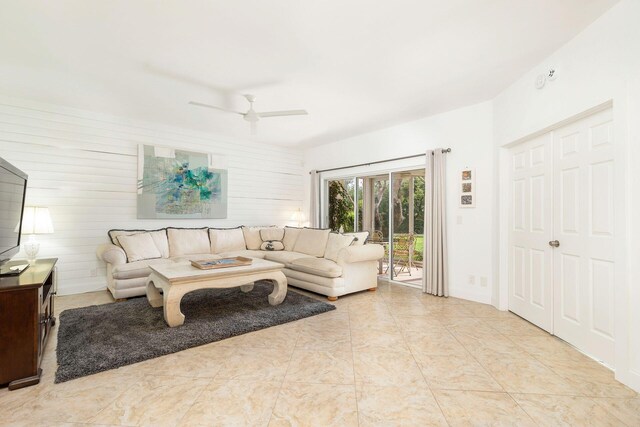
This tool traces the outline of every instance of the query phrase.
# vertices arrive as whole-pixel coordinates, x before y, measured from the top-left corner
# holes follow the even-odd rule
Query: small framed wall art
[[[475,207],[475,170],[471,168],[465,168],[460,171],[459,192],[459,206],[463,208],[471,208]]]

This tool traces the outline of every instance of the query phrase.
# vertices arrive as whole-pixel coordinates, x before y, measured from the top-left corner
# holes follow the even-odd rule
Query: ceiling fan
[[[225,112],[238,114],[244,117],[242,118],[251,124],[251,131],[254,135],[256,131],[256,124],[261,118],[285,116],[306,115],[309,113],[305,110],[300,109],[298,110],[288,110],[264,112],[256,112],[253,108],[253,104],[255,100],[255,96],[250,94],[245,94],[244,97],[249,103],[249,107],[248,111],[244,112],[235,111],[207,104],[194,101],[190,101],[189,104],[197,106],[219,110]]]

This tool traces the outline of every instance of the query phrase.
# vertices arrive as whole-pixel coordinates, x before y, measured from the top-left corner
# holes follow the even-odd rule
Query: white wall
[[[107,241],[107,231],[112,228],[156,228],[168,225],[230,227],[239,225],[288,224],[293,213],[303,205],[302,151],[225,138],[83,111],[21,100],[0,97],[0,156],[28,174],[27,204],[49,206],[55,230],[55,234],[38,236],[41,246],[40,257],[59,257],[59,293],[66,294],[106,288],[105,266],[95,255],[96,246]],[[228,218],[223,220],[136,220],[137,147],[140,143],[192,149],[226,156],[229,168]]]
[[[616,230],[620,246],[616,249],[618,254],[622,254],[619,273],[616,277],[616,377],[640,391],[640,278],[640,188],[636,170],[640,160],[640,27],[637,22],[640,15],[640,2],[636,0],[625,0],[616,5],[576,37],[513,84],[494,100],[494,132],[497,151],[504,151],[501,147],[556,124],[605,102],[612,101],[613,105],[617,173]],[[557,67],[558,76],[541,90],[534,89],[534,77],[551,66]],[[500,290],[504,291],[504,249],[495,255],[502,258],[500,271],[501,283]],[[500,238],[504,243],[504,232]]]
[[[305,170],[331,168],[424,153],[427,149],[451,147],[452,152],[447,155],[447,175],[450,290],[451,295],[487,303],[491,302],[492,270],[492,245],[493,189],[494,185],[493,161],[492,108],[490,101],[336,142],[309,149],[305,152]],[[476,171],[476,208],[464,209],[458,207],[458,173],[464,167],[473,167]],[[488,287],[480,287],[480,277],[487,277]],[[469,275],[475,275],[475,285],[468,284]],[[462,217],[462,224],[457,225],[457,217]],[[360,168],[360,173],[366,173],[368,168]]]

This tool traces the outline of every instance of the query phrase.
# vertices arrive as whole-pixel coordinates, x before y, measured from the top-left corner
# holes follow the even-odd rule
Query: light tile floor
[[[11,392],[0,388],[0,424],[34,426],[107,425],[262,426],[381,426],[565,425],[582,426],[640,426],[640,397],[615,380],[611,372],[567,345],[516,316],[484,305],[453,298],[428,297],[416,289],[390,284],[381,284],[377,292],[366,292],[340,298],[332,312],[60,384],[54,384],[56,336],[52,336],[45,354],[43,379],[39,385]],[[57,298],[57,313],[69,308],[113,302],[107,291]]]

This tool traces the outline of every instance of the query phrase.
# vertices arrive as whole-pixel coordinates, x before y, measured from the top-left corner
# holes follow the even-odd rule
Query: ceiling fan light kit
[[[242,118],[251,124],[251,128],[252,134],[255,134],[257,122],[262,118],[301,115],[308,115],[307,111],[302,109],[296,110],[288,110],[264,112],[256,112],[253,108],[253,104],[255,100],[255,96],[251,94],[245,94],[244,97],[249,103],[249,108],[245,113],[231,110],[220,107],[194,101],[190,101],[189,104],[201,107],[209,108],[229,113],[238,114],[244,117]]]

